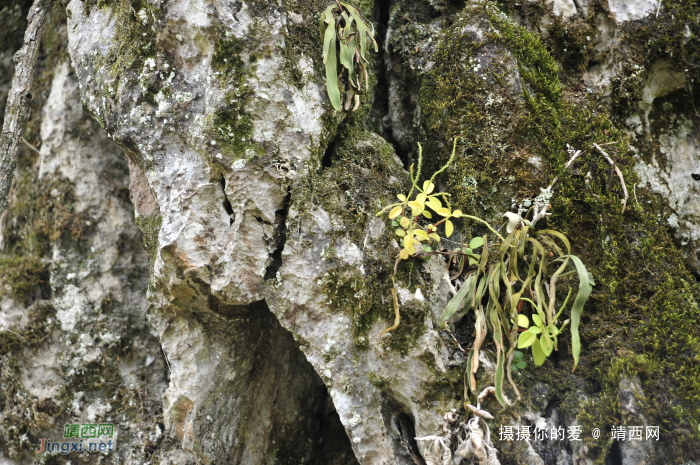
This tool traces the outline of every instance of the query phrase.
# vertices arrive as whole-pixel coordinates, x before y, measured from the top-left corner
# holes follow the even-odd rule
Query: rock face
[[[134,223],[132,206],[128,198],[128,167],[122,152],[81,108],[78,82],[65,53],[54,69],[49,92],[40,117],[41,151],[37,161],[19,172],[13,195],[14,199],[5,226],[5,252],[10,255],[2,260],[3,287],[0,318],[2,406],[2,463],[33,463],[34,450],[41,448],[41,438],[62,441],[65,424],[110,423],[114,425],[112,463],[146,462],[163,440],[162,396],[167,384],[167,369],[157,340],[145,317],[145,290],[148,280],[147,256],[140,245],[140,233]],[[88,453],[70,459],[87,463]],[[49,454],[43,453],[35,458],[42,464]]]
[[[483,407],[496,416],[489,429],[502,463],[660,463],[697,460],[697,371],[689,354],[700,348],[700,335],[693,325],[700,291],[690,272],[698,272],[696,186],[689,174],[698,158],[698,119],[692,111],[698,71],[697,22],[688,11],[664,6],[656,20],[657,2],[526,2],[503,5],[425,1],[361,2],[366,17],[374,11],[383,52],[371,63],[379,79],[357,113],[335,113],[327,100],[316,20],[326,5],[316,1],[94,3],[72,0],[66,7],[68,50],[76,77],[64,60],[57,67],[42,119],[38,178],[62,181],[47,197],[73,196],[70,247],[50,230],[50,247],[30,265],[47,264],[49,284],[30,286],[32,294],[3,299],[3,326],[16,332],[47,323],[48,338],[30,346],[13,339],[11,356],[24,389],[35,404],[63,395],[61,415],[90,420],[123,414],[119,454],[141,447],[130,460],[140,463],[223,463],[394,464],[429,463],[428,443],[414,438],[442,434],[445,413],[464,415],[464,350],[474,342],[472,317],[439,331],[436,324],[454,288],[441,256],[395,263],[398,247],[389,223],[375,213],[411,188],[406,166],[418,159],[417,143],[423,143],[424,175],[444,165],[455,137],[461,138],[455,162],[438,181],[456,206],[497,226],[506,210],[526,210],[555,175],[559,177],[547,226],[564,230],[597,282],[582,324],[583,353],[575,374],[568,341],[541,368],[531,365],[513,375],[524,397],[514,408],[502,411],[492,398]],[[658,444],[622,445],[609,439],[611,426],[651,426],[665,419]],[[579,426],[583,434],[514,441],[504,438],[501,426],[554,430]],[[8,440],[2,452],[18,463],[31,460],[20,434],[36,437],[43,429],[36,421]],[[594,141],[606,148],[625,176],[630,196],[627,213],[620,213],[621,189],[609,166],[593,148]],[[104,320],[106,327],[128,321],[126,360],[109,358],[119,337],[87,326]],[[492,385],[495,369],[493,344],[482,351],[479,387]],[[667,32],[689,29],[680,46],[647,32],[650,23]],[[19,196],[5,226],[8,248],[21,241],[15,226]],[[459,242],[488,231],[465,221],[451,239]],[[96,389],[108,360],[121,368],[109,378],[110,397]],[[679,48],[681,58],[643,52],[646,42]],[[587,153],[566,172],[567,144]],[[94,378],[77,385],[80,362],[96,367]],[[2,421],[11,421],[25,405],[5,403]],[[89,128],[76,100],[79,88],[81,106],[105,129]],[[401,323],[385,335],[395,318],[391,289],[395,287]],[[139,247],[135,224],[141,228],[149,262]],[[38,363],[38,346],[58,357]],[[128,170],[132,208],[124,198]],[[21,289],[19,282],[6,279],[7,289]],[[21,302],[31,302],[32,320]],[[146,316],[156,338],[144,328]],[[127,457],[106,456],[117,464]]]

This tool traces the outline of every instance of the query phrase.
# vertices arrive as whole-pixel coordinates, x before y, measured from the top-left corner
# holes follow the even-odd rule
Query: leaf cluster
[[[347,112],[354,101],[353,112],[359,107],[359,96],[365,93],[369,85],[367,67],[369,63],[366,53],[371,44],[378,53],[378,45],[374,38],[374,29],[372,23],[366,20],[360,10],[353,6],[343,2],[338,2],[328,6],[320,18],[320,34],[323,45],[323,60],[326,71],[326,85],[330,101],[336,111],[341,111],[340,90],[338,86],[338,73],[337,66],[338,58],[342,67],[341,74],[346,74],[348,84],[346,92],[345,108]]]

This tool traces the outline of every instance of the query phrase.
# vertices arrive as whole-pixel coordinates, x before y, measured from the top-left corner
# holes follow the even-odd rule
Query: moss
[[[368,376],[368,381],[376,388],[380,390],[384,390],[391,384],[391,380],[385,378],[378,374],[374,372],[370,372]]]
[[[12,256],[0,258],[0,276],[2,276],[5,286],[10,288],[10,294],[15,301],[24,302],[39,285],[48,281],[46,265],[37,257],[33,256]],[[4,291],[0,290],[0,296]]]
[[[552,203],[553,216],[538,227],[551,227],[564,232],[598,283],[584,311],[581,332],[583,346],[580,365],[573,374],[569,340],[563,340],[558,354],[539,368],[529,365],[518,377],[520,387],[544,383],[551,388],[551,397],[566,399],[567,414],[578,414],[582,424],[601,428],[620,422],[617,394],[622,369],[640,371],[645,398],[640,401],[649,424],[664,425],[658,455],[686,461],[696,454],[700,375],[696,366],[699,331],[691,322],[697,319],[700,288],[687,269],[666,228],[655,219],[663,203],[637,188],[637,195],[646,212],[631,198],[625,216],[621,215],[619,183],[605,161],[589,149],[593,142],[603,144],[622,171],[629,187],[637,182],[632,154],[628,150],[626,136],[607,111],[560,85],[555,62],[545,43],[524,28],[518,27],[491,10],[467,7],[436,39],[435,64],[424,76],[419,92],[423,116],[419,134],[425,145],[424,155],[433,167],[445,162],[453,136],[464,136],[464,142],[458,146],[458,159],[442,179],[455,207],[490,218],[511,208],[512,199],[532,198],[559,173],[568,159],[567,145],[588,150],[584,170],[574,169],[561,176]],[[512,92],[513,84],[507,84],[510,55],[515,58],[523,87],[521,95]],[[486,41],[477,43],[464,32],[472,23],[487,31],[489,21],[495,28]],[[496,56],[489,71],[475,70],[475,59],[487,55]],[[577,391],[602,394],[581,407],[575,399]],[[535,155],[543,161],[543,171],[538,173],[527,160]],[[594,455],[604,461],[610,444],[600,443]],[[479,227],[461,224],[465,237],[481,232]],[[533,400],[524,394],[524,404],[517,409],[532,407]],[[590,189],[585,183],[585,171],[591,171]],[[562,293],[570,283],[562,282]]]
[[[141,230],[143,234],[143,244],[148,256],[149,263],[149,267],[152,272],[158,250],[158,237],[162,223],[162,218],[158,215],[153,215],[146,217],[140,216],[135,219],[136,224]]]

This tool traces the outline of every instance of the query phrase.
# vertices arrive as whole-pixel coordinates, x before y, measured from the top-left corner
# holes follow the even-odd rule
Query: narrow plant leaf
[[[580,340],[578,328],[579,328],[580,318],[584,305],[590,295],[592,288],[595,284],[584,265],[578,257],[569,254],[569,257],[574,264],[578,274],[579,280],[579,289],[571,310],[571,318],[572,352],[574,360],[573,372],[577,366],[580,353]]]
[[[325,29],[324,52],[324,59],[326,71],[326,83],[329,99],[332,105],[336,111],[341,111],[340,96],[337,80],[337,68],[336,45],[336,32],[334,23],[334,19],[332,24],[331,24]]]
[[[474,275],[470,275],[470,276],[467,280],[462,286],[458,292],[448,303],[439,319],[439,328],[446,328],[446,321],[450,319],[458,309],[460,302],[465,299],[465,297],[470,288],[474,289],[472,284]]]

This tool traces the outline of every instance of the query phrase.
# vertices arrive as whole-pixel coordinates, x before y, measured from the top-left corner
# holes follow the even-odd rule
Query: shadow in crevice
[[[408,463],[421,465],[425,465],[426,463],[419,451],[418,445],[415,439],[415,425],[413,417],[406,407],[385,393],[382,396],[381,408],[384,424],[388,432],[394,454],[399,463]]]
[[[212,420],[197,421],[191,432],[205,442],[207,437],[218,438],[228,436],[235,439],[236,448],[217,451],[211,456],[221,459],[226,463],[245,463],[245,457],[264,457],[264,463],[319,465],[358,465],[350,441],[335,409],[325,384],[308,361],[290,332],[283,328],[264,300],[247,305],[226,305],[210,293],[208,300],[209,311],[192,312],[187,318],[206,333],[203,353],[217,353],[216,387],[198,407],[198,417]],[[215,450],[223,445],[212,443],[210,447]],[[199,282],[199,288],[207,285]]]

